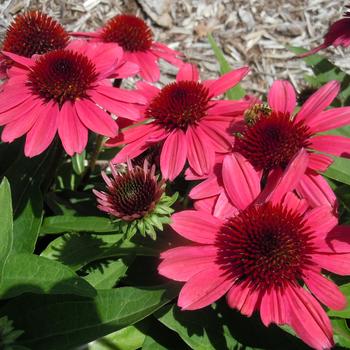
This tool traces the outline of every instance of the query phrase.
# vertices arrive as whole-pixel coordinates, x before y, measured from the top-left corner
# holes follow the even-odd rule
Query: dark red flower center
[[[152,101],[146,111],[146,117],[154,119],[156,123],[169,130],[176,129],[186,130],[188,126],[193,125],[199,122],[199,120],[205,116],[208,108],[209,96],[209,91],[205,86],[198,82],[190,81],[179,81],[166,85]]]
[[[3,50],[27,57],[30,57],[35,54],[43,54],[53,50],[61,49],[65,47],[69,41],[69,37],[67,33],[61,25],[50,17],[45,14],[35,11],[31,11],[22,15],[18,15],[7,30],[3,44]]]
[[[136,51],[146,51],[150,49],[153,41],[153,37],[151,29],[147,25],[143,20],[135,16],[123,14],[124,15],[118,15],[109,20],[105,26],[102,30],[101,37],[104,42],[115,42],[119,44],[125,51],[135,52]]]
[[[281,205],[273,205],[269,203],[264,204],[249,207],[237,216],[230,219],[225,223],[217,237],[216,244],[219,248],[218,263],[226,269],[238,283],[247,283],[258,288],[265,290],[273,286],[282,288],[289,283],[295,283],[303,277],[303,268],[311,264],[310,255],[315,251],[311,242],[312,233],[300,214],[285,208]]]
[[[118,213],[118,217],[119,217],[127,221],[142,217],[154,209],[163,192],[163,190],[154,177],[148,172],[146,173],[143,168],[136,166],[132,171],[128,171],[127,173],[118,175],[115,179],[111,179],[113,186],[113,190],[110,191],[111,203],[115,213]]]
[[[303,147],[309,147],[309,139],[312,134],[307,126],[302,121],[296,122],[287,114],[271,111],[270,114],[259,113],[258,117],[252,122],[247,124],[242,134],[237,137],[235,145],[235,149],[250,161],[257,170],[269,170],[281,167],[286,167],[295,154]]]
[[[94,65],[89,58],[79,53],[68,50],[56,50],[48,53],[40,57],[36,62],[29,73],[27,85],[29,86],[34,94],[38,95],[46,101],[54,100],[61,105],[68,100],[72,101],[87,97],[87,92],[93,85],[96,81],[98,76]]]

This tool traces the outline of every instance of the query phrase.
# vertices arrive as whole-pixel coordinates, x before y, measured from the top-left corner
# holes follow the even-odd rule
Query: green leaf
[[[335,310],[329,310],[328,313],[329,316],[337,317],[342,318],[350,318],[350,283],[348,283],[343,285],[342,285],[339,287],[342,293],[346,296],[347,300],[347,306],[342,310],[337,311]]]
[[[7,260],[11,251],[13,242],[13,223],[12,210],[11,191],[10,186],[8,181],[5,177],[0,184],[0,221],[1,225],[0,230],[0,283],[3,281],[4,268]]]
[[[224,74],[232,70],[232,69],[228,63],[221,49],[219,48],[211,34],[208,34],[208,40],[212,48],[220,66],[220,70],[221,74]],[[238,84],[229,90],[228,90],[226,94],[228,99],[233,100],[238,100],[244,97],[245,95],[245,90],[240,86],[242,85]]]
[[[134,350],[139,349],[142,345],[146,336],[141,332],[134,326],[129,326],[95,341],[89,345],[89,350],[109,350],[113,349],[124,350]]]
[[[85,169],[85,164],[86,151],[84,150],[83,152],[79,154],[75,154],[72,158],[72,163],[73,169],[77,175],[82,175]]]
[[[71,270],[65,266],[57,262],[49,260],[45,258],[31,254],[24,253],[22,254],[10,255],[7,260],[3,273],[3,279],[0,288],[0,294],[1,298],[10,298],[28,292],[36,293],[67,294],[73,294],[90,297],[93,297],[96,293],[93,287],[83,279],[79,277]]]
[[[45,218],[42,225],[40,232],[42,234],[55,234],[67,232],[95,232],[100,233],[107,232],[111,232],[115,230],[117,226],[108,218],[91,216],[80,216],[62,215],[58,215]]]
[[[350,348],[350,330],[347,325],[347,323],[345,319],[331,319],[334,332],[335,343],[346,348]]]
[[[335,158],[334,162],[327,170],[323,175],[327,177],[338,181],[346,184],[350,185],[350,161],[349,159],[341,158]]]
[[[23,330],[24,334],[19,339],[19,344],[37,350],[57,350],[68,349],[85,344],[96,339],[131,325],[141,320],[151,314],[174,298],[179,291],[171,285],[159,287],[145,288],[124,287],[110,290],[99,290],[95,298],[90,299],[72,296],[48,296],[26,295],[10,302],[0,311],[1,315],[7,315],[14,323],[14,328]]]
[[[125,257],[114,261],[101,263],[88,274],[88,275],[83,278],[92,285],[96,289],[110,289],[115,285],[125,276],[129,266],[134,260],[132,257]]]
[[[14,222],[13,233],[14,237],[12,249],[12,253],[33,253],[34,251],[36,242],[38,237],[43,214],[43,201],[41,192],[39,188],[36,186],[32,188],[30,193],[29,198],[23,210],[17,217]]]

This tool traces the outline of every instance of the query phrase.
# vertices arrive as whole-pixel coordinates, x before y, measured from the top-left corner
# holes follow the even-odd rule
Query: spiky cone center
[[[14,53],[21,56],[30,57],[35,54],[43,54],[48,52],[66,47],[69,40],[69,35],[59,23],[46,14],[36,11],[31,11],[20,15],[16,16],[15,20],[11,23],[7,30],[3,43],[2,50]]]
[[[141,167],[137,166],[125,173],[117,174],[111,179],[111,185],[108,189],[109,193],[109,201],[114,215],[119,219],[126,221],[132,221],[136,219],[141,218],[152,212],[164,192],[163,182],[158,183],[154,175],[150,172]]]
[[[61,105],[67,101],[73,101],[87,97],[87,91],[92,88],[98,77],[94,63],[89,58],[82,54],[68,50],[57,50],[48,53],[38,58],[28,75],[27,87],[29,86],[33,94],[38,95],[47,102],[52,100]]]
[[[265,170],[267,171],[281,167],[285,168],[296,153],[302,148],[307,148],[310,144],[309,139],[312,134],[308,126],[302,121],[297,122],[288,114],[272,111],[268,114],[259,112],[254,118],[250,117],[250,122],[246,124],[245,128],[239,137],[236,138],[235,146],[235,150],[239,152],[250,161],[253,166],[258,170]]]
[[[284,207],[280,204],[274,206],[270,202],[260,205],[252,205],[233,218],[228,219],[217,236],[215,245],[219,248],[217,261],[232,277],[238,283],[246,283],[263,291],[273,287],[283,288],[290,283],[297,283],[303,278],[303,269],[312,265],[311,256],[315,249],[312,241],[313,233],[307,225],[300,214]]]
[[[197,124],[207,113],[209,98],[209,90],[201,83],[193,81],[180,81],[166,85],[151,102],[146,111],[146,117],[153,119],[155,123],[168,130],[179,129],[186,130],[189,126]]]
[[[153,39],[153,35],[151,30],[148,26],[143,20],[138,17],[131,15],[126,14],[122,14],[114,17],[110,20],[107,23],[103,28],[101,34],[101,39],[105,42],[113,42],[117,43],[126,51],[133,52],[142,51],[146,51],[150,49],[152,45]]]

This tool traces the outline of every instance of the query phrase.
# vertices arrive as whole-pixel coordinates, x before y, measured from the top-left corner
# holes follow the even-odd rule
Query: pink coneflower
[[[74,35],[90,37],[91,40],[109,43],[117,43],[124,51],[125,59],[138,65],[140,69],[140,76],[144,79],[151,82],[159,80],[160,74],[159,68],[157,62],[159,57],[177,66],[181,65],[182,61],[178,58],[183,55],[179,52],[171,49],[161,43],[154,41],[152,31],[142,19],[136,16],[128,14],[119,14],[108,21],[105,26],[95,32],[87,33],[74,33]]]
[[[30,11],[23,14],[18,15],[15,19],[9,26],[6,32],[2,46],[2,50],[26,57],[30,58],[35,54],[43,54],[53,50],[62,49],[68,44],[69,39],[69,35],[59,23],[47,15],[38,11]],[[11,66],[12,60],[3,55],[0,55],[0,68],[1,78],[6,77],[6,70]]]
[[[350,11],[346,11],[344,15],[346,17],[335,22],[330,26],[328,31],[324,37],[323,43],[317,47],[305,53],[298,55],[297,57],[303,58],[314,54],[321,50],[322,50],[330,46],[335,46],[333,47],[341,46],[347,48],[350,44]],[[345,7],[350,8],[350,5]]]
[[[254,118],[250,118],[241,129],[235,140],[234,150],[240,153],[251,162],[255,169],[267,173],[282,171],[298,151],[302,148],[308,149],[309,163],[308,170],[297,189],[305,197],[312,201],[311,192],[307,189],[314,184],[313,189],[326,186],[326,181],[320,176],[314,171],[324,172],[334,160],[329,155],[345,157],[350,157],[350,139],[342,136],[326,135],[320,135],[319,133],[350,124],[350,107],[333,108],[325,111],[323,110],[328,107],[339,92],[340,84],[336,81],[329,82],[310,96],[297,113],[293,113],[296,106],[296,95],[293,87],[288,81],[275,81],[268,94],[268,108],[262,106],[263,112],[255,107],[257,112]],[[314,205],[321,205],[317,201]]]
[[[191,168],[199,175],[209,174],[214,164],[215,158],[215,152],[226,153],[231,150],[233,137],[228,131],[236,116],[241,116],[243,112],[249,105],[249,101],[219,101],[212,98],[222,94],[241,80],[248,73],[248,68],[241,68],[228,73],[218,79],[200,82],[197,68],[190,64],[185,64],[179,71],[175,82],[171,83],[160,89],[142,82],[138,84],[139,92],[147,98],[148,102],[145,108],[143,124],[136,125],[122,133],[118,137],[107,142],[111,146],[127,144],[117,155],[113,162],[124,162],[128,157],[134,158],[156,143],[163,141],[160,158],[160,165],[163,177],[172,180],[183,170],[187,159]]]
[[[345,226],[337,226],[337,220],[328,206],[317,207],[311,210],[290,191],[307,166],[307,154],[302,149],[292,163],[296,166],[303,168],[296,177],[291,165],[289,170],[284,174],[280,184],[269,193],[260,194],[260,174],[255,171],[251,164],[237,153],[232,162],[233,170],[229,192],[235,200],[235,212],[229,217],[215,217],[203,211],[189,210],[173,214],[171,227],[182,236],[192,241],[193,245],[181,246],[167,251],[161,254],[162,261],[159,267],[159,273],[173,280],[185,282],[178,299],[178,305],[184,310],[194,310],[208,306],[226,294],[226,299],[229,306],[238,310],[246,316],[251,316],[254,311],[259,311],[262,322],[267,326],[272,323],[290,325],[302,340],[315,349],[330,349],[333,344],[331,323],[320,302],[333,309],[339,310],[345,308],[346,300],[336,285],[322,274],[323,269],[341,275],[350,274],[350,249],[349,240],[350,228]]]
[[[81,40],[71,42],[65,49],[55,50],[41,56],[34,55],[31,59],[6,52],[3,53],[17,63],[8,72],[9,78],[0,95],[0,125],[6,125],[2,133],[2,141],[10,142],[26,133],[25,154],[30,157],[40,154],[50,145],[57,131],[64,147],[68,154],[79,153],[85,148],[87,141],[88,129],[99,134],[112,137],[117,134],[118,126],[111,116],[101,108],[104,108],[120,117],[124,117],[134,120],[139,118],[139,109],[135,107],[137,103],[145,103],[145,98],[136,92],[123,90],[110,86],[110,82],[107,78],[111,71],[117,72],[122,78],[130,74],[130,66],[125,66],[122,56],[122,50],[114,45],[97,43],[91,44]]]
[[[169,223],[169,216],[173,211],[170,207],[176,199],[176,197],[167,197],[164,192],[165,190],[165,180],[158,181],[155,172],[155,165],[150,166],[146,159],[142,166],[133,166],[129,160],[127,168],[117,172],[114,166],[111,164],[112,177],[108,177],[103,171],[102,176],[107,185],[107,192],[92,190],[97,197],[99,209],[111,215],[114,220],[119,224],[118,228],[130,238],[138,231],[143,235],[147,234],[156,239],[156,234],[154,228],[162,229],[162,224]]]

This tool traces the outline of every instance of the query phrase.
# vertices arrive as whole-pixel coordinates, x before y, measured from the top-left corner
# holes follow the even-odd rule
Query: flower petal
[[[349,158],[350,156],[350,138],[341,136],[325,135],[321,135],[310,138],[310,147],[318,151],[323,152],[337,156]]]
[[[173,214],[171,218],[172,222],[170,226],[178,233],[184,237],[195,242],[205,244],[213,244],[215,241],[217,233],[220,231],[223,221],[207,213],[193,210],[187,210]]]
[[[291,83],[282,80],[278,80],[273,83],[270,89],[268,95],[268,103],[273,110],[286,114],[290,114],[294,111],[296,104],[296,95],[295,90]]]
[[[287,323],[288,318],[286,309],[287,307],[284,298],[279,289],[273,287],[266,291],[262,298],[261,303],[260,310],[260,314],[262,322],[266,327],[273,323],[279,324],[283,324]]]
[[[184,310],[194,310],[202,308],[209,305],[219,299],[229,290],[233,283],[232,279],[218,266],[216,266],[200,272],[189,279],[184,286],[179,294],[178,305]]]
[[[163,177],[172,181],[179,175],[185,165],[187,153],[187,149],[186,136],[182,130],[175,130],[170,134],[165,141],[161,151],[160,161],[160,165]]]
[[[345,126],[350,124],[350,107],[341,107],[339,108],[333,108],[320,113],[316,115],[308,121],[308,125],[312,131],[312,132],[316,133],[325,131]]]
[[[158,81],[160,77],[160,72],[157,61],[157,57],[150,52],[138,52],[134,54],[139,64],[140,68],[140,76],[147,81],[154,82]]]
[[[199,79],[199,73],[198,68],[196,65],[187,63],[181,66],[177,74],[176,79],[177,82],[182,81],[198,81]]]
[[[337,225],[338,221],[336,216],[332,212],[332,208],[327,205],[322,205],[324,206],[317,207],[313,209],[308,211],[304,216],[307,224],[314,232],[318,240],[323,240],[326,234],[330,231]]]
[[[309,156],[309,162],[308,167],[311,169],[322,172],[326,171],[331,164],[333,163],[333,159],[330,157],[323,154],[310,153]]]
[[[218,195],[220,192],[220,188],[218,182],[218,180],[216,176],[212,175],[212,176],[203,181],[199,184],[192,188],[192,189],[189,194],[190,198],[194,199],[194,200],[213,196]]]
[[[345,276],[350,274],[350,253],[322,253],[318,254],[312,254],[312,260],[324,269],[339,275]]]
[[[238,153],[233,153],[224,157],[222,173],[224,185],[226,191],[233,205],[239,209],[243,210],[253,202],[260,192],[260,175],[255,171],[253,167],[243,156]]]

